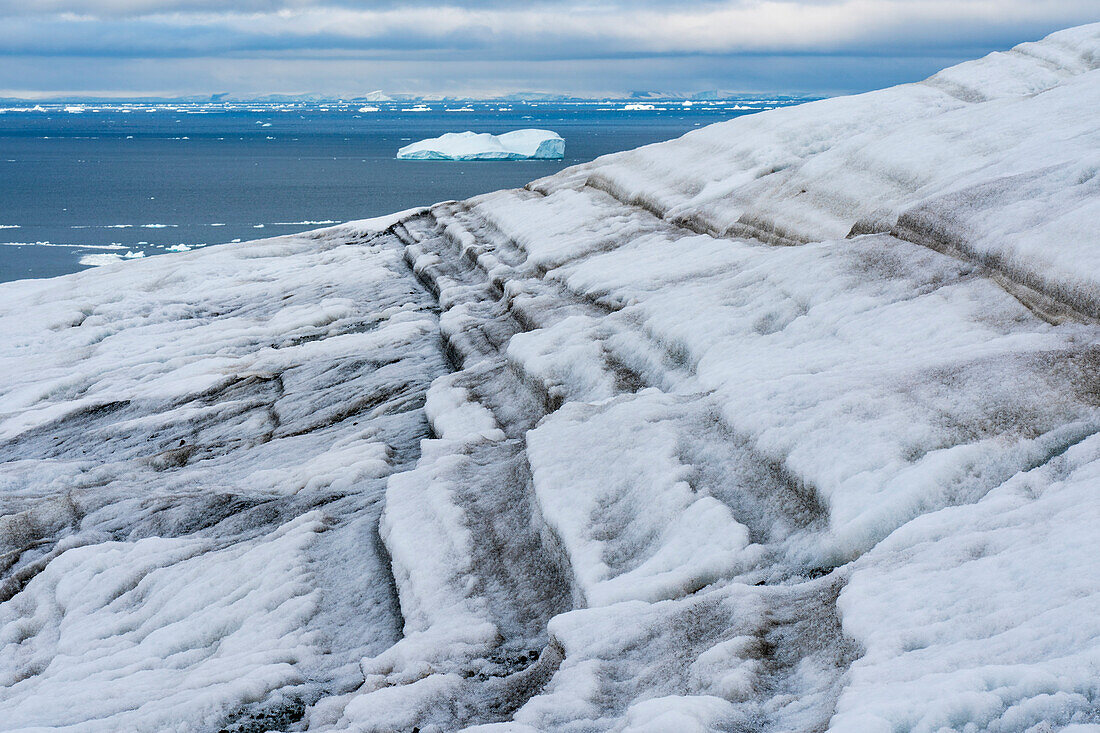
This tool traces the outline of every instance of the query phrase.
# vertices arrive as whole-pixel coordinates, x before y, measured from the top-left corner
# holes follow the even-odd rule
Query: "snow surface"
[[[72,276],[0,285],[0,493],[0,730],[359,731],[1097,731],[1100,727],[1100,219],[1100,23],[946,70],[922,83],[753,115],[564,171],[518,189],[298,235],[110,264]]]
[[[447,133],[439,137],[419,141],[399,148],[396,158],[402,159],[457,160],[511,160],[534,159],[560,159],[564,156],[565,142],[558,134],[547,130],[533,129],[521,129],[498,135],[471,132]]]

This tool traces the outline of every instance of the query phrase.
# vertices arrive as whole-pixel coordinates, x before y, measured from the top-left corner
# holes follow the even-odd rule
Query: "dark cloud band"
[[[47,58],[60,72],[68,66],[75,81],[87,73],[78,59],[240,59],[311,60],[320,63],[365,62],[384,76],[387,66],[443,61],[474,64],[485,81],[504,78],[502,65],[577,62],[594,79],[613,60],[699,59],[735,89],[738,71],[754,58],[804,59],[803,75],[816,58],[881,58],[901,69],[903,59],[961,59],[1037,37],[1062,27],[1092,20],[1095,0],[1002,0],[994,5],[983,0],[731,0],[727,2],[649,2],[553,0],[520,4],[496,0],[468,3],[313,0],[243,0],[228,11],[216,0],[43,0],[32,3],[0,0],[0,52],[8,61],[0,66],[0,87],[14,88],[20,83],[12,59]],[[414,80],[421,88],[442,85],[439,73]],[[241,82],[269,91],[273,80],[259,76]],[[700,64],[666,62],[663,69],[696,67]],[[861,88],[868,83],[852,80],[848,88]]]

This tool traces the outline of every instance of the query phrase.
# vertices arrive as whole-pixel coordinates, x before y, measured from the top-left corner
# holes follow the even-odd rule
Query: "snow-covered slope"
[[[581,166],[526,187],[302,235],[107,266],[68,277],[0,286],[3,382],[0,386],[0,730],[85,730],[873,731],[1100,731],[1100,157],[1100,23],[947,70],[922,83],[754,115]]]

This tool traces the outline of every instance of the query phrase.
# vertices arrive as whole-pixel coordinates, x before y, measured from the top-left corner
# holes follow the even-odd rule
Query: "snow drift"
[[[564,140],[556,133],[547,130],[531,129],[522,129],[498,135],[471,132],[447,133],[439,137],[419,141],[400,148],[396,157],[402,159],[453,160],[457,161],[490,160],[559,159],[564,157]]]
[[[4,382],[0,387],[0,730],[629,731],[1084,731],[1100,729],[1100,500],[1100,116],[1100,24],[1071,29],[906,86],[753,115],[571,169],[519,189],[299,235],[116,264],[62,278],[0,285]]]

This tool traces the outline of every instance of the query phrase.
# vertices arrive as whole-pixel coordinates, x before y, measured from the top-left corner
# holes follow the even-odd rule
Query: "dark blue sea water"
[[[754,98],[721,101],[649,103],[656,109],[627,109],[628,103],[462,103],[145,104],[9,106],[0,111],[0,281],[59,275],[120,257],[148,256],[178,249],[285,234],[507,187],[514,187],[600,155],[672,138],[699,126],[805,100],[790,97]],[[468,162],[397,161],[394,152],[408,142],[453,131],[500,132],[528,127],[553,129],[567,141],[563,161]]]

